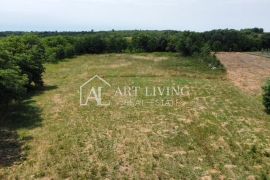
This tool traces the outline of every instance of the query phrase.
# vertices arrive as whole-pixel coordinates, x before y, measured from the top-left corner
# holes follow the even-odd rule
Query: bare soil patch
[[[217,57],[220,59],[221,63],[225,66],[227,70],[228,78],[238,87],[246,92],[253,94],[259,93],[261,92],[261,88],[264,82],[269,78],[270,78],[270,59],[263,57],[238,52],[236,53],[220,52],[222,53],[217,53]]]

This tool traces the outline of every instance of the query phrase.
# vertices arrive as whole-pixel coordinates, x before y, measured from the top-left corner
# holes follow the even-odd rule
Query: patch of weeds
[[[164,140],[165,142],[166,143],[173,146],[182,146],[186,147],[190,145],[192,141],[192,138],[182,132],[178,132],[176,136],[172,137],[169,137]]]
[[[103,177],[107,175],[108,170],[106,166],[102,166],[100,170],[101,177],[102,175]]]

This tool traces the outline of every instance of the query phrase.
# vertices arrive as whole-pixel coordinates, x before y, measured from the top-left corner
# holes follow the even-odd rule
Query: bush
[[[27,76],[22,74],[19,68],[8,59],[9,58],[5,52],[0,52],[0,96],[1,102],[0,100],[0,105],[7,104],[11,101],[14,100],[18,100],[22,98],[25,95],[26,91],[26,87],[28,80]]]
[[[224,66],[223,65],[214,54],[211,54],[211,49],[209,45],[207,44],[206,44],[201,48],[200,53],[200,57],[201,57],[203,62],[207,64],[208,64],[208,66],[212,69],[224,69]]]
[[[104,39],[99,36],[90,36],[83,39],[84,48],[84,52],[82,53],[93,53],[97,54],[105,52],[106,48],[106,44]]]
[[[191,56],[195,54],[199,54],[201,49],[204,44],[203,42],[204,42],[202,38],[199,34],[200,33],[190,32],[184,32],[179,39],[179,40],[177,44],[177,48],[178,52],[182,53],[182,55],[187,56]]]
[[[121,37],[120,37],[113,36],[108,38],[106,44],[107,44],[106,49],[107,52],[111,52],[118,53],[124,52],[127,49],[128,45],[128,44],[127,40]]]
[[[201,56],[206,57],[204,56],[209,56],[211,52],[211,49],[209,45],[208,44],[204,44],[204,45],[200,50],[200,52]]]
[[[263,104],[265,107],[267,113],[270,113],[270,81],[269,79],[263,87]]]
[[[157,47],[156,51],[161,52],[165,52],[168,45],[168,38],[164,36],[159,36],[157,39]]]
[[[0,41],[0,100],[1,98],[0,104],[7,104],[14,100],[19,100],[23,98],[28,90],[33,87],[38,87],[43,86],[42,75],[44,71],[44,68],[42,64],[45,54],[45,49],[42,44],[40,40],[37,36],[29,35],[25,35],[23,36],[12,36],[4,39]]]
[[[202,57],[203,58],[203,62],[207,64],[208,64],[209,67],[214,70],[215,69],[217,69],[224,70],[225,68],[218,59],[215,55],[210,55]]]
[[[54,36],[52,37],[44,38],[43,41],[42,41],[45,47],[46,51],[46,61],[51,62],[57,62],[65,58],[69,58],[74,56],[75,54],[75,40],[71,38],[60,36]]]
[[[17,68],[9,69],[11,68],[7,69],[0,69],[0,96],[1,102],[0,100],[0,105],[7,104],[13,100],[19,100],[23,98],[25,96],[26,92],[26,85],[28,80],[26,75],[21,75],[21,73],[19,69]]]
[[[150,38],[148,35],[144,34],[137,34],[132,37],[132,46],[134,50],[134,51],[139,52],[149,52],[151,48],[152,49],[154,48],[152,47],[151,47]]]
[[[26,35],[22,36],[13,36],[6,38],[0,42],[0,53],[3,59],[7,60],[9,65],[12,64],[12,66],[14,66],[18,67],[20,72],[21,76],[25,76],[26,74],[28,81],[27,86],[29,89],[32,85],[33,86],[39,87],[43,85],[42,76],[43,71],[44,73],[44,68],[42,64],[43,61],[45,56],[45,49],[40,40],[41,39],[36,36],[32,35]]]
[[[178,40],[176,36],[171,36],[173,37],[169,37],[167,43],[166,51],[171,52],[176,52],[177,50],[177,42]]]
[[[262,40],[263,48],[265,49],[269,49],[270,47],[270,33],[267,33],[262,35]]]

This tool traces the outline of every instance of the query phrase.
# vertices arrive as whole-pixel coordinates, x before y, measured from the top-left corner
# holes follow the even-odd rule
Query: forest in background
[[[201,33],[197,32],[186,31],[182,32],[178,31],[118,31],[96,32],[92,31],[88,32],[0,32],[0,104],[5,105],[23,99],[27,93],[36,88],[43,87],[42,75],[45,70],[43,63],[55,63],[63,59],[85,54],[114,53],[162,52],[177,52],[184,56],[200,56],[205,63],[209,64],[211,68],[222,68],[222,66],[211,52],[226,51],[248,52],[251,51],[268,51],[270,48],[270,33],[265,33],[263,29],[259,28],[252,28],[254,29],[232,30],[227,29],[223,30],[215,30]]]

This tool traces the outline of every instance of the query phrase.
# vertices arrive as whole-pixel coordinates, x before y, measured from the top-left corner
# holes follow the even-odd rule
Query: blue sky
[[[12,30],[37,31],[49,30],[52,31],[56,30],[61,31],[101,30],[109,30],[114,29],[118,30],[135,29],[152,29],[163,30],[167,29],[178,30],[186,30],[203,31],[222,28],[231,28],[238,29],[252,27],[261,27],[270,33],[270,0],[1,0],[0,7],[0,31]]]

